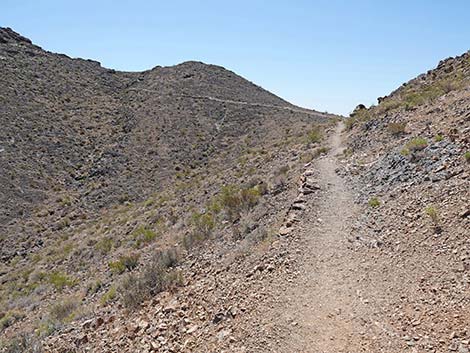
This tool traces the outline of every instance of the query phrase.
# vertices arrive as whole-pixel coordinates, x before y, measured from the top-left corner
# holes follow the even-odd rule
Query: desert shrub
[[[209,212],[205,213],[194,212],[192,215],[191,222],[196,232],[203,237],[208,237],[211,233],[215,226],[215,218],[213,214]]]
[[[182,278],[180,273],[170,269],[176,262],[176,250],[170,250],[157,252],[145,266],[140,274],[129,274],[122,280],[118,290],[122,301],[125,306],[132,309],[136,308],[144,301],[162,291],[167,290],[174,286],[182,284]]]
[[[321,156],[319,155],[325,154],[329,152],[330,148],[323,146],[318,148],[313,152],[313,157],[315,158]]]
[[[37,336],[41,337],[45,337],[49,336],[55,332],[60,326],[61,325],[55,322],[54,322],[50,319],[44,319],[46,320],[41,320],[37,325],[35,332]]]
[[[344,149],[342,154],[344,158],[348,158],[353,155],[354,152],[352,148],[351,147],[347,147],[349,148]]]
[[[135,246],[138,247],[151,242],[157,237],[157,233],[153,230],[148,228],[145,226],[140,226],[135,230],[133,231],[132,236],[132,237],[135,242]]]
[[[176,248],[171,247],[173,248],[169,248],[164,251],[158,251],[154,256],[153,262],[154,260],[154,262],[158,261],[164,268],[170,268],[174,267],[178,264],[179,258],[178,252],[177,252]]]
[[[65,274],[61,272],[54,272],[49,275],[48,280],[48,281],[56,290],[61,291],[66,287],[70,287],[76,284],[76,281]]]
[[[239,210],[241,202],[239,195],[239,188],[232,185],[228,185],[223,187],[219,195],[220,201],[222,208],[231,214],[235,213]]]
[[[428,144],[427,140],[421,137],[416,137],[409,141],[402,150],[401,154],[406,156],[413,152],[422,150],[428,146]]]
[[[6,342],[0,344],[0,351],[4,353],[40,353],[44,352],[42,346],[40,342],[34,335],[30,334],[22,333],[13,338]]]
[[[403,148],[400,152],[401,155],[407,157],[405,156],[409,156],[410,152],[407,148]]]
[[[467,151],[466,153],[465,151],[464,158],[466,161],[466,162],[470,163],[470,151]]]
[[[121,300],[125,307],[132,308],[136,308],[145,300],[147,295],[145,289],[144,283],[137,274],[130,273],[123,278],[120,284],[118,289]]]
[[[388,131],[393,135],[397,136],[405,133],[406,123],[389,123],[387,127]]]
[[[433,223],[436,225],[439,223],[439,218],[437,210],[435,207],[430,206],[425,209],[425,213],[429,216]]]
[[[121,274],[125,272],[126,268],[122,262],[118,260],[116,261],[112,261],[108,264],[110,269],[113,274]]]
[[[95,244],[95,249],[99,251],[103,254],[105,254],[109,253],[112,249],[114,245],[114,242],[112,238],[108,237],[105,237],[101,239]]]
[[[100,300],[101,305],[105,305],[111,302],[115,299],[117,295],[117,291],[115,286],[111,286],[105,294],[103,294]]]
[[[435,142],[439,142],[443,140],[443,136],[439,134],[438,134],[434,136],[434,140]]]
[[[260,191],[259,191],[257,186],[253,186],[255,187],[240,190],[240,196],[241,204],[242,208],[247,209],[254,207],[257,203],[260,196]]]
[[[49,313],[51,319],[61,322],[67,321],[72,319],[74,311],[78,308],[78,302],[74,299],[68,299],[57,303],[51,306]]]
[[[425,209],[425,213],[429,216],[432,222],[434,227],[434,231],[438,234],[441,233],[442,229],[439,223],[439,216],[438,212],[436,208],[432,206],[430,206]]]
[[[191,219],[192,229],[189,233],[185,234],[182,240],[182,245],[187,249],[189,249],[208,238],[211,234],[215,226],[215,216],[210,212],[205,213],[193,212]]]
[[[268,194],[269,190],[268,185],[266,182],[263,181],[254,186],[254,189],[258,192],[259,196]]]
[[[380,205],[380,200],[376,197],[371,197],[373,198],[369,199],[368,203],[370,207],[375,208],[379,207]]]
[[[87,289],[87,294],[94,294],[96,293],[101,289],[103,285],[101,281],[99,279],[88,284]]]
[[[345,119],[345,129],[348,131],[352,130],[357,120],[356,118],[352,117]]]
[[[369,109],[359,109],[353,113],[353,117],[357,120],[355,121],[367,121],[371,119],[372,117],[372,115]]]
[[[308,132],[307,137],[307,143],[316,143],[321,141],[323,137],[323,134],[320,128],[318,127],[314,127]]]
[[[241,212],[245,210],[249,209],[256,205],[258,201],[261,194],[260,190],[258,186],[242,188],[237,187],[232,185],[227,186],[223,187],[219,196],[220,203],[222,207],[229,219],[233,221],[239,217]]]
[[[377,114],[383,114],[396,109],[402,106],[403,103],[396,99],[387,99],[383,101],[376,107]]]
[[[285,165],[279,168],[275,171],[274,175],[286,175],[290,169],[289,165]]]
[[[0,332],[2,331],[13,324],[16,320],[14,316],[10,313],[7,313],[3,315],[3,316],[0,320]]]
[[[120,274],[126,271],[127,270],[131,271],[135,268],[136,268],[139,262],[139,255],[135,253],[130,253],[132,254],[125,255],[121,255],[118,260],[110,262],[109,265],[111,272],[112,272],[116,274]]]

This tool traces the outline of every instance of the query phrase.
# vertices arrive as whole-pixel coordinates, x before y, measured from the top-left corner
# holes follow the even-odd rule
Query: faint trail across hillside
[[[173,95],[170,97],[185,98],[200,100],[207,100],[212,101],[229,104],[267,108],[275,109],[279,109],[293,112],[302,113],[309,115],[320,117],[331,117],[330,114],[323,113],[309,110],[310,109],[292,108],[287,106],[271,105],[269,104],[255,103],[243,101],[237,101],[233,100],[225,99],[209,96],[187,95]],[[130,91],[146,92],[155,93],[160,93],[156,90],[144,89],[135,89],[131,88],[127,90]],[[163,95],[159,95],[155,98],[168,97]]]
[[[305,213],[297,231],[300,235],[301,243],[296,245],[303,250],[298,250],[300,267],[296,269],[298,276],[287,287],[273,288],[272,293],[275,303],[261,314],[260,326],[264,327],[271,339],[267,340],[267,346],[256,347],[256,351],[269,352],[298,352],[333,353],[386,352],[375,345],[374,338],[386,332],[385,326],[380,319],[377,289],[371,288],[370,281],[363,281],[369,274],[364,269],[372,265],[347,245],[350,232],[359,211],[358,207],[353,201],[353,194],[343,179],[335,172],[339,165],[336,156],[342,152],[341,133],[344,124],[339,124],[330,139],[330,153],[317,161],[314,166],[321,191],[319,196]],[[369,302],[370,296],[377,298],[376,302]],[[394,335],[388,333],[389,338]]]

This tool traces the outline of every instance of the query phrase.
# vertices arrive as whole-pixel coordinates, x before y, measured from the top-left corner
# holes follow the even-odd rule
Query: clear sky
[[[140,71],[159,65],[167,66],[189,60],[197,60],[226,67],[282,97],[298,105],[324,111],[347,114],[359,103],[370,104],[415,76],[437,65],[438,61],[444,58],[461,54],[470,48],[470,0],[446,0],[387,0],[265,1],[255,0],[219,1],[83,0],[74,1],[32,0],[2,0],[0,6],[0,26],[9,26],[45,49],[75,57],[91,58],[101,62],[104,67],[130,71]]]

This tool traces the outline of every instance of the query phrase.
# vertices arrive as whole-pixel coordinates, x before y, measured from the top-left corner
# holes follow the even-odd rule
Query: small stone
[[[212,321],[213,324],[216,324],[222,321],[225,317],[224,313],[220,312],[216,314],[215,315]]]
[[[84,344],[88,342],[88,338],[86,334],[84,334],[80,336],[77,340],[77,344],[79,345]]]
[[[198,326],[197,325],[193,325],[189,327],[186,332],[189,334],[193,333],[194,332],[198,329]]]

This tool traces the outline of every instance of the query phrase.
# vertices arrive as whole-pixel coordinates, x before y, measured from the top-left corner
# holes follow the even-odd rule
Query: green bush
[[[76,280],[72,279],[65,274],[61,272],[54,272],[49,275],[48,280],[48,281],[56,290],[61,291],[66,287],[70,287],[76,285]]]
[[[117,296],[117,291],[115,286],[111,286],[108,291],[104,294],[103,295],[100,300],[101,305],[105,305],[113,301]]]
[[[405,133],[406,125],[406,123],[389,123],[387,127],[388,131],[393,135],[397,136]]]
[[[113,261],[109,263],[109,266],[112,273],[117,274],[121,274],[127,270],[131,271],[135,268],[136,268],[139,262],[139,255],[134,253],[133,254],[125,255],[121,255],[117,261]]]
[[[30,334],[22,333],[10,339],[6,342],[0,342],[0,352],[5,353],[43,353],[44,351],[41,343],[34,335]]]
[[[194,227],[196,232],[202,236],[204,237],[208,237],[211,233],[215,226],[215,218],[212,213],[201,213],[195,212],[192,216],[191,222]]]
[[[470,151],[466,151],[468,152],[465,152],[464,157],[466,161],[466,162],[470,163]]]
[[[182,284],[182,277],[180,273],[169,269],[177,263],[176,252],[173,248],[169,250],[157,252],[145,266],[140,274],[129,274],[122,280],[118,289],[121,300],[126,307],[133,309],[137,308],[142,302],[150,298],[160,292]]]
[[[112,238],[108,237],[105,237],[101,239],[95,244],[95,248],[103,254],[105,254],[109,253],[112,249],[114,245],[114,242]]]
[[[261,194],[260,189],[256,186],[248,188],[242,188],[236,187],[232,185],[227,186],[223,187],[219,196],[220,203],[222,207],[225,211],[229,219],[233,221],[239,217],[241,212],[250,208],[256,205],[258,201]]]
[[[352,117],[345,119],[345,129],[348,131],[352,130],[353,126],[354,127],[357,120],[356,118]]]
[[[155,231],[150,229],[145,226],[140,226],[135,230],[133,231],[132,236],[135,242],[135,246],[138,247],[151,242],[155,240],[157,236],[157,234]]]
[[[370,207],[375,208],[379,207],[381,203],[380,204],[380,200],[376,197],[371,197],[373,198],[369,199],[368,203]]]
[[[443,136],[439,134],[438,134],[434,137],[434,141],[437,142],[439,142],[443,140]]]
[[[431,218],[432,221],[436,226],[439,222],[439,218],[437,209],[434,207],[430,206],[425,209],[425,213]]]
[[[13,324],[15,321],[15,317],[10,313],[6,313],[0,320],[0,332],[2,331]]]
[[[380,103],[376,108],[377,114],[384,114],[392,110],[394,110],[402,106],[403,104],[402,102],[396,99],[390,98],[388,98]]]
[[[401,154],[406,156],[413,152],[418,151],[425,149],[428,145],[428,144],[427,140],[421,137],[416,137],[409,141],[402,150]]]
[[[73,317],[74,312],[78,306],[78,302],[74,299],[68,299],[57,303],[51,306],[49,313],[50,317],[54,320],[60,322],[70,321]]]
[[[323,137],[323,134],[320,128],[319,127],[315,127],[309,131],[307,135],[307,143],[316,143],[321,141]]]

